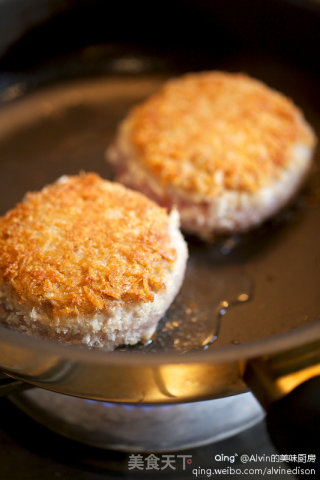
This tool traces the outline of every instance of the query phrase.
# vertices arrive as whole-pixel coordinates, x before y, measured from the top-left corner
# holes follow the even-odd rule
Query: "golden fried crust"
[[[83,174],[79,176],[66,177],[39,192],[26,194],[26,199],[0,219],[0,281],[11,287],[19,302],[27,303],[30,307],[43,308],[53,316],[65,315],[69,316],[107,310],[116,301],[121,299],[127,302],[152,301],[156,291],[165,289],[164,276],[171,269],[177,254],[171,247],[168,229],[168,216],[165,210],[143,196],[120,185],[102,180],[97,174]]]
[[[171,185],[187,192],[212,197],[226,190],[254,192],[276,180],[281,168],[286,168],[292,156],[292,150],[298,142],[311,147],[315,144],[315,136],[304,120],[300,111],[289,99],[267,87],[262,83],[243,74],[231,74],[219,72],[207,72],[199,74],[191,74],[167,82],[158,93],[133,110],[123,125],[138,158],[144,166],[160,180],[163,186]]]

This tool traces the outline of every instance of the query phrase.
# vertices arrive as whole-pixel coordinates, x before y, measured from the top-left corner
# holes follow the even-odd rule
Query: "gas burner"
[[[263,418],[263,413],[261,408],[250,392],[235,396],[193,403],[166,405],[135,405],[110,403],[84,399],[65,395],[41,389],[36,388],[15,394],[10,396],[11,401],[32,418],[56,432],[70,439],[76,440],[82,443],[100,448],[131,452],[135,451],[144,452],[152,451],[157,452],[165,452],[200,446],[228,438],[254,425]]]

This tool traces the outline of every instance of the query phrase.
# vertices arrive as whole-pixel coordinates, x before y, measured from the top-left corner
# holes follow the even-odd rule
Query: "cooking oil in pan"
[[[233,268],[226,272],[214,271],[206,271],[205,266],[200,273],[198,268],[195,276],[191,264],[186,276],[185,283],[180,293],[170,309],[154,343],[154,348],[159,341],[162,348],[168,348],[183,352],[198,349],[208,349],[218,338],[220,330],[223,326],[223,320],[230,309],[250,300],[252,296],[252,282],[246,274]]]
[[[203,348],[207,348],[218,338],[218,334],[220,329],[222,319],[231,307],[247,302],[250,298],[250,295],[247,293],[240,293],[236,299],[230,301],[224,300],[219,305],[217,313],[217,320],[215,328],[212,332],[209,332],[208,337],[203,340],[202,345]],[[240,341],[234,340],[231,342],[234,344],[238,344]]]

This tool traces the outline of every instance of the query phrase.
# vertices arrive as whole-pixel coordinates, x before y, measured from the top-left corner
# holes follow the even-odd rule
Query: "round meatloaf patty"
[[[144,196],[116,183],[102,180],[97,174],[83,174],[76,176],[63,176],[55,183],[38,192],[26,194],[26,198],[0,219],[0,322],[12,328],[29,334],[69,343],[105,348],[111,350],[122,344],[132,344],[149,339],[155,331],[157,323],[173,300],[183,281],[187,255],[186,244],[179,230],[179,214],[173,209],[169,216],[166,210]]]
[[[246,231],[260,224],[288,203],[296,193],[304,181],[309,170],[316,141],[314,133],[304,118],[302,113],[289,98],[246,75],[215,71],[191,74],[168,81],[152,96],[143,103],[133,108],[119,126],[115,141],[107,151],[107,158],[116,166],[116,177],[118,181],[149,196],[163,206],[176,206],[180,213],[182,229],[209,240],[216,234],[229,234]]]

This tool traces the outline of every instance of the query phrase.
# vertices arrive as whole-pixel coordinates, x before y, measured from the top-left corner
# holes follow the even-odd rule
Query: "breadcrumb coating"
[[[163,280],[166,274],[172,270],[177,253],[172,247],[168,229],[168,216],[165,210],[143,196],[118,184],[102,180],[98,175],[90,173],[77,176],[61,177],[58,182],[46,187],[40,192],[28,193],[24,200],[0,219],[0,282],[9,286],[19,302],[44,310],[53,317],[64,316],[68,317],[107,311],[114,302],[121,300],[131,303],[153,301],[154,293],[167,288]]]
[[[288,98],[244,74],[234,74],[219,72],[205,72],[198,74],[189,74],[183,77],[169,81],[155,94],[142,104],[134,108],[122,125],[123,130],[127,132],[135,153],[136,159],[158,178],[163,186],[170,185],[187,193],[199,194],[206,198],[216,196],[227,190],[243,192],[255,192],[271,183],[279,177],[279,170],[286,168],[292,157],[292,148],[299,142],[311,147],[315,145],[315,137],[311,129],[305,122],[301,112]]]

